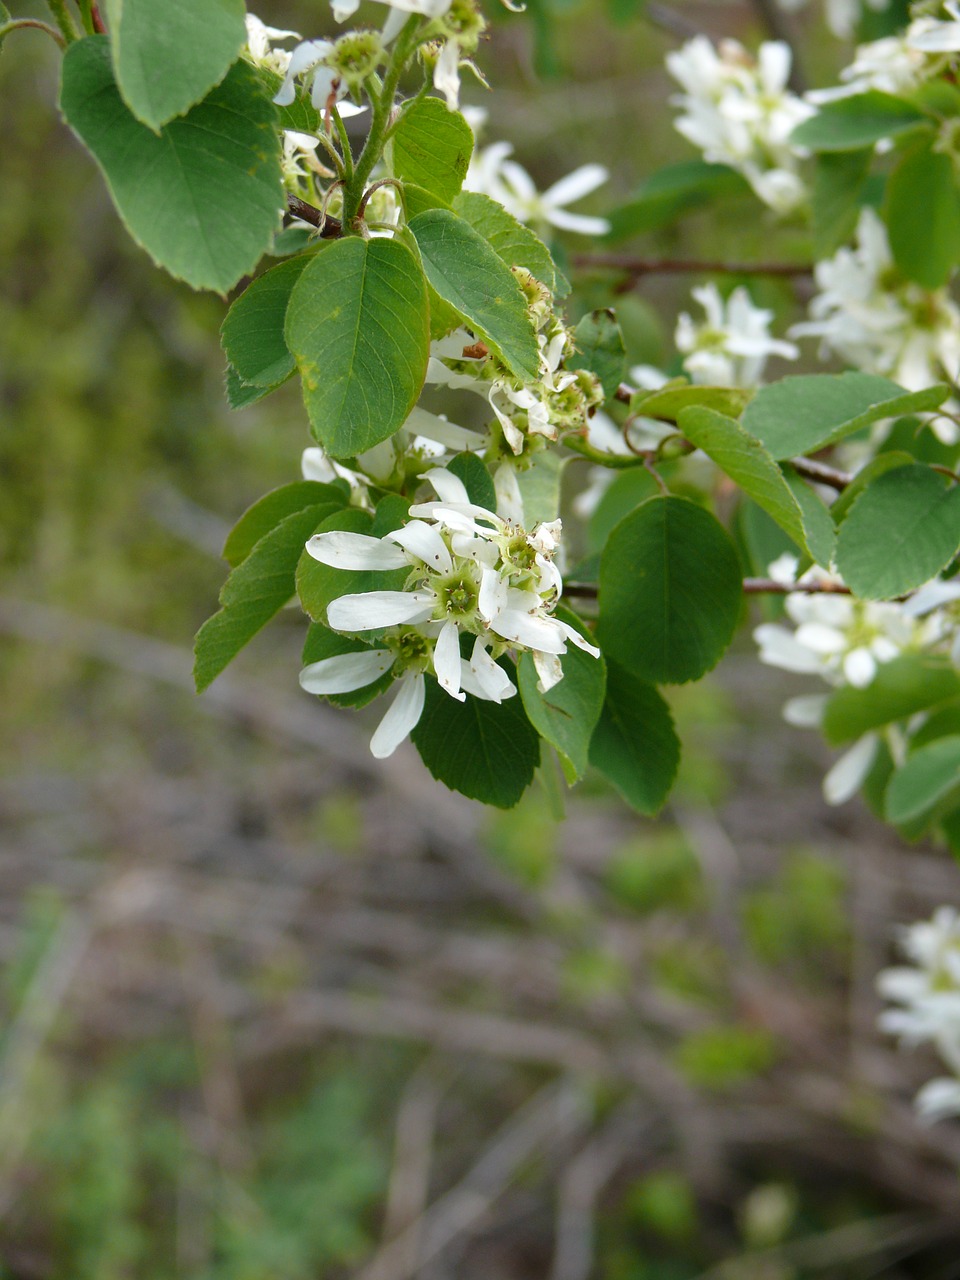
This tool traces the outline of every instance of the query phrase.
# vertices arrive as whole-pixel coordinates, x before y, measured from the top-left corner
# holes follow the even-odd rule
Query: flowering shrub
[[[698,35],[667,56],[677,131],[701,156],[660,170],[608,217],[570,209],[607,183],[607,169],[590,162],[540,192],[505,140],[475,147],[483,113],[460,106],[464,78],[483,85],[480,44],[488,23],[475,0],[382,0],[379,25],[351,28],[358,0],[335,0],[325,34],[290,32],[244,12],[241,0],[202,0],[180,7],[176,42],[162,5],[50,1],[55,25],[38,24],[63,48],[60,111],[101,169],[123,224],[157,264],[192,287],[226,294],[251,275],[222,322],[228,402],[241,410],[298,376],[313,442],[301,458],[302,474],[242,514],[223,551],[230,569],[218,611],[196,635],[196,688],[203,691],[294,595],[309,620],[300,683],[308,693],[354,708],[391,694],[371,742],[374,756],[388,756],[409,736],[436,778],[473,798],[506,808],[517,802],[543,760],[554,756],[569,784],[593,767],[641,814],[658,813],[672,786],[680,749],[662,687],[700,679],[719,662],[741,621],[744,592],[784,596],[785,618],[757,628],[760,660],[821,679],[828,691],[789,702],[786,715],[846,749],[824,784],[834,803],[859,790],[908,839],[930,836],[960,853],[960,496],[957,403],[960,315],[950,289],[960,257],[960,10],[921,4],[905,28],[858,47],[838,83],[805,93],[792,86],[793,52],[779,39],[748,48]],[[702,273],[739,278],[730,291],[704,281],[691,292],[705,317],[678,314],[673,368],[630,364],[613,310],[578,313],[575,267],[557,234],[618,240],[734,194],[813,250],[802,263],[705,265]],[[777,337],[774,311],[758,305],[740,276],[811,274],[808,313]],[[563,469],[580,458],[594,467],[575,507],[605,534],[581,562],[564,546],[560,496]],[[912,1012],[887,1016],[891,1030],[934,1041],[955,1070],[955,1052],[938,1031],[918,1032],[933,1004],[899,977],[883,989]],[[846,371],[769,378],[769,361],[797,361],[805,338]],[[610,520],[611,476],[633,471],[637,500]],[[860,6],[832,2],[826,16],[834,31],[851,34]],[[0,8],[0,42],[38,23]],[[929,978],[929,939],[918,925],[907,948]],[[768,570],[768,550],[771,538],[792,549]],[[943,1113],[956,1095],[941,1090],[927,1110]],[[956,923],[945,915],[930,928],[953,937]],[[354,116],[363,133],[356,147],[345,122]],[[743,531],[761,522],[764,547]]]

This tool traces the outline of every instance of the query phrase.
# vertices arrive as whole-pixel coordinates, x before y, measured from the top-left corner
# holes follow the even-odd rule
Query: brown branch
[[[324,215],[321,210],[293,195],[288,193],[286,197],[287,210],[290,215],[319,229],[320,238],[340,238],[342,234],[342,226],[340,220],[329,215]]]
[[[785,278],[803,277],[812,275],[812,267],[806,264],[775,262],[733,262],[721,260],[698,260],[638,257],[633,255],[614,253],[583,253],[571,255],[571,263],[576,268],[587,270],[596,268],[624,271],[634,280],[649,274],[706,274],[761,275]]]
[[[816,461],[802,457],[790,458],[790,464],[798,474],[817,483],[842,491],[852,483],[853,477],[850,473],[843,472]]]
[[[771,579],[746,578],[742,581],[744,594],[789,594],[793,593],[812,594],[835,594],[848,595],[852,594],[849,587],[829,581],[788,584],[779,583]],[[584,599],[595,599],[599,596],[597,583],[577,582],[568,582],[564,586],[562,595]]]
[[[95,1],[91,5],[91,19],[96,33],[101,34],[107,34],[107,29],[99,10],[99,5]]]

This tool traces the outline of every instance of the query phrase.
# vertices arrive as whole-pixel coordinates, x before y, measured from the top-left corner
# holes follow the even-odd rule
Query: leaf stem
[[[72,14],[67,5],[66,0],[45,0],[67,45],[80,39],[80,33],[77,28]]]
[[[827,582],[815,582],[784,584],[771,579],[743,578],[743,592],[748,595],[759,594],[775,594],[782,595],[798,593],[812,595],[817,594],[852,595],[851,589],[844,585]],[[595,599],[599,596],[597,583],[577,582],[564,583],[563,595],[585,599]]]
[[[32,28],[42,30],[55,41],[61,50],[66,50],[67,42],[57,29],[47,23],[34,19],[22,18],[20,19],[13,19],[4,24],[0,25],[0,44],[14,31],[19,29]]]
[[[80,12],[82,26],[85,33],[89,35],[96,34],[97,30],[94,20],[93,13],[93,5],[92,0],[77,0],[77,5]]]

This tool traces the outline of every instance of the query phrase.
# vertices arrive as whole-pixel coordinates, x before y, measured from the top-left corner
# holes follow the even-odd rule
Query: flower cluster
[[[699,35],[666,57],[667,69],[686,91],[673,100],[684,110],[674,123],[678,131],[698,148],[709,162],[729,165],[744,176],[761,200],[779,214],[789,214],[806,200],[806,188],[797,170],[803,153],[789,141],[794,128],[814,113],[814,108],[787,89],[791,60],[790,47],[779,41],[762,43],[755,61],[737,41],[725,40],[716,49],[706,37]]]
[[[543,233],[550,227],[590,236],[603,236],[610,230],[610,223],[604,218],[569,212],[566,206],[580,200],[606,182],[609,176],[608,170],[599,164],[585,164],[559,180],[543,192],[539,192],[529,173],[516,161],[511,159],[513,148],[509,142],[498,141],[474,152],[464,183],[464,189],[487,195],[501,203],[513,216]]]
[[[856,248],[841,248],[832,258],[817,264],[814,275],[820,291],[809,303],[810,320],[793,326],[789,337],[819,336],[823,355],[837,355],[862,371],[887,376],[909,390],[918,390],[939,381],[944,374],[953,379],[960,369],[960,310],[944,288],[932,292],[903,278],[894,265],[885,228],[877,214],[867,206],[859,216]],[[947,419],[938,418],[932,426],[949,443],[956,439],[955,429]]]
[[[675,337],[676,348],[684,355],[683,366],[695,384],[753,388],[758,386],[762,380],[767,359],[772,356],[793,360],[799,356],[799,349],[791,343],[771,337],[770,330],[773,312],[754,306],[746,287],[737,287],[725,301],[713,283],[692,289],[692,295],[705,311],[705,321],[695,322],[687,312],[679,314]]]
[[[517,692],[498,660],[504,653],[531,653],[543,692],[563,678],[560,660],[570,642],[596,657],[600,653],[578,631],[551,615],[563,587],[554,559],[561,533],[560,521],[540,524],[531,532],[470,501],[462,481],[442,467],[425,474],[439,498],[411,506],[409,522],[381,538],[339,530],[313,535],[305,550],[317,561],[342,570],[408,571],[401,589],[348,594],[332,600],[326,611],[330,629],[354,636],[378,632],[379,646],[323,659],[303,669],[299,681],[306,691],[323,696],[362,689],[390,671],[401,687],[370,743],[378,759],[390,755],[417,725],[425,701],[425,673],[432,673],[448,695],[462,702],[467,695],[499,703]],[[469,659],[461,656],[461,637],[474,637]]]
[[[952,1074],[929,1081],[918,1093],[915,1102],[920,1116],[929,1121],[960,1114],[960,915],[954,908],[939,907],[931,919],[900,929],[900,947],[910,964],[882,970],[877,979],[878,992],[893,1005],[881,1014],[879,1024],[884,1031],[899,1036],[904,1044],[912,1046],[928,1043],[935,1047]]]
[[[854,34],[863,12],[862,0],[824,0],[824,14],[826,23],[832,33],[840,39],[849,40]],[[808,0],[778,0],[779,7],[788,12],[794,12],[803,8]],[[883,11],[889,7],[890,0],[866,0],[866,7],[875,11]]]

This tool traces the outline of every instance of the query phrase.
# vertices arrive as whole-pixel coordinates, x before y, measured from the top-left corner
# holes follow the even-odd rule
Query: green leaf
[[[238,410],[257,402],[274,390],[283,383],[278,383],[268,387],[259,387],[244,383],[240,378],[235,369],[228,364],[225,377],[225,388],[227,399],[231,409]]]
[[[801,510],[807,547],[812,558],[823,567],[829,569],[834,555],[836,540],[836,529],[832,512],[809,484],[787,463],[782,463],[782,474]]]
[[[189,109],[223,79],[246,41],[243,0],[150,0],[106,0],[114,68],[121,95],[133,114],[154,131]]]
[[[281,129],[316,135],[323,129],[323,113],[312,105],[309,92],[301,90],[297,92],[293,102],[285,106],[277,106]],[[273,100],[282,85],[284,77],[261,64],[255,68],[265,88],[266,96]]]
[[[373,647],[362,640],[335,632],[316,622],[311,621],[302,652],[302,662],[304,666],[335,656],[367,650]],[[354,708],[365,706],[390,688],[394,679],[391,668],[369,684],[347,693],[323,695],[332,705]]]
[[[434,778],[470,798],[505,809],[515,806],[533,778],[540,757],[540,738],[527,718],[520,697],[513,697],[499,704],[468,696],[463,704],[444,692],[434,679],[427,679],[424,711],[411,736],[423,762]]]
[[[422,390],[429,351],[429,323],[426,284],[413,253],[397,239],[349,237],[336,241],[312,259],[294,287],[287,310],[285,337],[302,376],[304,397],[314,435],[327,452],[338,459],[354,456],[391,437],[404,423]]]
[[[306,508],[327,504],[344,505],[345,495],[338,487],[314,481],[299,481],[278,488],[265,495],[246,510],[227,537],[222,554],[232,569],[244,561],[259,541],[289,515]]]
[[[446,464],[446,469],[455,475],[463,482],[471,502],[490,511],[496,511],[496,494],[493,480],[485,463],[475,454],[464,452],[455,455],[450,462]]]
[[[239,565],[231,571],[220,594],[221,610],[202,625],[195,639],[194,679],[197,691],[202,692],[266,623],[284,606],[294,593],[296,567],[306,541],[322,521],[337,509],[328,503],[309,507],[290,515],[261,539]]]
[[[542,450],[534,454],[530,466],[517,472],[517,481],[524,507],[525,523],[529,529],[537,523],[556,519],[560,510],[560,496],[563,474],[570,460],[553,450]]]
[[[229,361],[242,381],[250,385],[268,387],[277,385],[295,371],[295,363],[284,338],[284,321],[292,290],[310,259],[306,254],[285,261],[269,270],[252,282],[230,307],[221,327],[221,343]]]
[[[642,681],[615,662],[608,660],[605,703],[590,743],[589,761],[613,785],[625,801],[641,814],[652,816],[660,810],[673,784],[680,760],[680,745],[667,704],[653,686]]]
[[[837,497],[829,509],[838,527],[846,517],[854,502],[872,481],[886,472],[900,467],[913,465],[916,460],[911,454],[903,450],[894,449],[880,454],[863,467]]]
[[[426,97],[416,101],[404,111],[392,137],[392,168],[395,176],[420,186],[449,204],[459,192],[468,168],[474,142],[472,131],[460,112],[450,112],[440,98]]]
[[[933,140],[928,140],[906,151],[888,179],[883,214],[887,226],[891,251],[898,267],[911,280],[930,290],[938,289],[947,282],[960,259],[960,198],[953,163],[949,156],[933,149]]]
[[[603,706],[606,680],[604,662],[568,642],[567,653],[561,657],[563,680],[545,692],[538,691],[538,677],[532,656],[528,651],[522,655],[517,669],[519,690],[527,716],[539,734],[557,750],[567,782],[571,784],[586,771],[591,738]],[[570,610],[558,608],[555,615],[586,637],[593,639],[582,621]]]
[[[506,211],[499,202],[484,194],[466,191],[459,194],[453,204],[453,210],[476,230],[490,245],[507,266],[519,266],[526,269],[553,292],[557,292],[557,275],[552,257],[547,247],[535,233]]]
[[[822,154],[816,157],[812,199],[812,224],[815,258],[821,259],[831,256],[840,246],[848,241],[855,230],[859,216],[862,192],[872,160],[872,147],[861,150]]]
[[[599,378],[606,398],[612,398],[624,376],[626,355],[622,335],[614,312],[610,309],[598,309],[582,317],[573,333],[577,352],[565,362],[568,369],[587,369]]]
[[[839,746],[857,739],[869,731],[907,719],[921,711],[925,711],[960,695],[960,676],[948,663],[932,657],[907,654],[879,666],[871,684],[865,688],[843,687],[832,693],[826,705],[822,726],[825,738],[830,745]]]
[[[914,392],[907,392],[887,379],[868,374],[850,372],[839,375],[803,375],[786,377],[759,390],[743,412],[742,425],[763,443],[774,458],[780,460],[809,453],[836,442],[881,419],[935,408],[949,396],[949,387],[937,386]]]
[[[608,215],[611,226],[606,238],[611,243],[658,229],[717,198],[750,193],[749,185],[741,175],[727,166],[693,160],[664,167],[643,181],[631,198]]]
[[[708,408],[693,407],[680,411],[678,424],[685,437],[702,450],[759,506],[768,513],[793,540],[801,550],[807,550],[807,537],[800,506],[778,466],[757,439],[744,430],[736,420]]]
[[[327,626],[326,610],[331,601],[345,595],[379,590],[402,589],[408,574],[407,569],[356,571],[340,569],[318,562],[301,546],[302,553],[296,566],[296,590],[304,610],[313,621]],[[375,527],[373,518],[368,512],[355,508],[348,508],[329,513],[323,524],[311,531],[320,533],[336,530],[344,530],[376,537],[398,527],[400,520],[394,520],[385,528]],[[370,641],[381,632],[364,632],[363,637]]]
[[[790,135],[790,142],[816,152],[843,152],[859,150],[922,124],[928,124],[930,119],[902,99],[875,89],[866,93],[850,96],[822,106],[816,115],[801,123]]]
[[[951,485],[943,475],[920,463],[886,472],[872,481],[855,501],[839,530],[836,552],[836,566],[855,595],[869,599],[883,599],[901,595],[928,581],[949,563],[960,548],[960,485]]]
[[[131,235],[161,267],[194,287],[226,292],[268,252],[281,219],[283,196],[276,110],[262,92],[256,73],[242,61],[234,64],[221,84],[184,116],[170,121],[157,135],[130,114],[114,83],[108,39],[97,35],[70,44],[63,61],[60,106],[69,125],[94,156],[102,170],[118,212]]]
[[[432,208],[450,208],[450,204],[433,193],[413,183],[405,182],[403,188],[404,203],[408,220]]]
[[[408,225],[418,243],[427,280],[440,297],[454,308],[517,377],[533,382],[539,375],[539,349],[522,290],[511,271],[484,238],[469,224],[452,212],[436,208],[419,215]]]
[[[907,823],[928,814],[945,800],[955,799],[960,786],[960,734],[942,738],[913,752],[902,766],[894,772],[887,786],[885,807],[887,820],[895,824]]]
[[[732,417],[737,417],[741,414],[753,395],[752,391],[736,388],[722,388],[693,385],[682,383],[678,385],[671,384],[658,391],[640,391],[630,399],[630,413],[659,420],[676,422],[682,410],[694,406],[708,408]]]
[[[658,487],[653,477],[646,468],[640,466],[623,471],[609,473],[612,477],[611,482],[604,490],[596,507],[589,519],[587,534],[587,546],[590,551],[602,551],[612,530],[626,515],[648,499],[657,495]]]
[[[615,527],[601,557],[598,636],[605,653],[640,679],[653,683],[680,683],[696,679],[715,666],[731,641],[742,604],[742,578],[737,554],[730,537],[711,514],[687,499],[670,496],[650,498]]]

